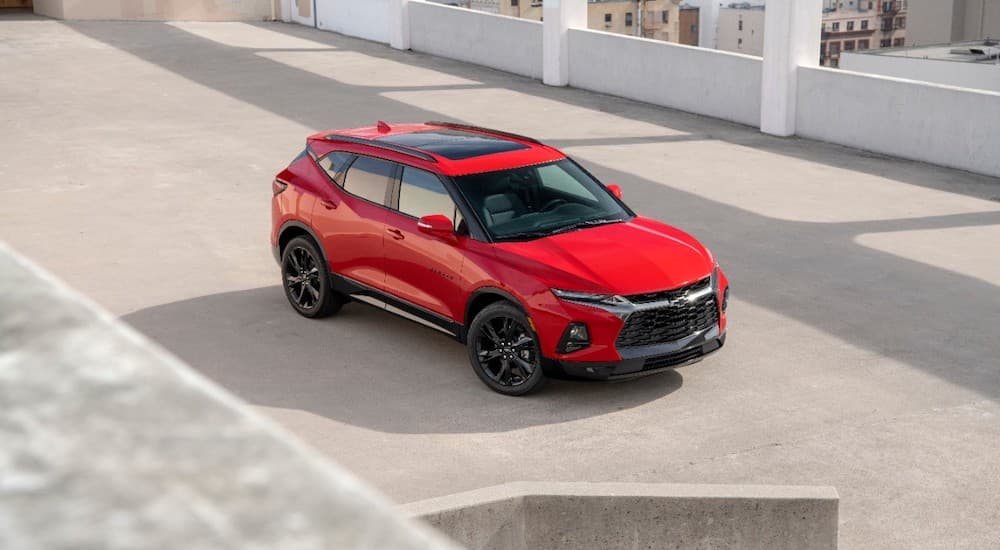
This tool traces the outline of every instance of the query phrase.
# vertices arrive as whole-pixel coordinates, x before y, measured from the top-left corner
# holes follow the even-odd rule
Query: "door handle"
[[[400,240],[404,239],[404,235],[400,230],[393,228],[387,228],[386,231],[396,240]]]
[[[327,209],[330,210],[335,209],[338,207],[338,203],[335,202],[331,200],[323,199],[325,200],[321,200],[321,204]]]

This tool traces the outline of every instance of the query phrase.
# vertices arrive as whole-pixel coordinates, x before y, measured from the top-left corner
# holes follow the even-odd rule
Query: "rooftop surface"
[[[578,90],[547,87],[528,79],[297,26],[270,24],[61,22],[21,15],[0,20],[0,237],[401,503],[520,480],[833,485],[841,496],[841,548],[995,548],[1000,546],[1000,366],[996,322],[1000,314],[1000,180],[803,140],[773,138],[746,127]],[[530,135],[562,148],[605,182],[619,183],[633,209],[691,232],[710,247],[733,281],[727,348],[696,366],[627,383],[554,382],[537,396],[517,400],[493,394],[477,380],[460,345],[424,327],[354,303],[324,322],[302,319],[286,303],[268,244],[270,181],[301,149],[304,137],[322,129],[445,118]]]
[[[995,40],[977,41],[913,47],[858,51],[852,52],[866,55],[875,55],[967,63],[996,64],[1000,67],[1000,41]]]

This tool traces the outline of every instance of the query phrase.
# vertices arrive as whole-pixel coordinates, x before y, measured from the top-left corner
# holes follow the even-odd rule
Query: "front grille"
[[[680,300],[669,306],[650,310],[635,312],[629,316],[616,341],[616,347],[623,348],[659,344],[679,340],[697,332],[707,329],[718,323],[719,317],[716,295],[712,293],[692,302]]]
[[[702,356],[704,353],[701,345],[667,355],[653,357],[646,359],[643,364],[642,371],[646,371],[651,370],[679,365]]]
[[[635,304],[642,304],[668,300],[672,302],[679,299],[685,299],[691,294],[703,290],[710,285],[711,281],[709,276],[694,283],[678,289],[626,296],[629,301]]]

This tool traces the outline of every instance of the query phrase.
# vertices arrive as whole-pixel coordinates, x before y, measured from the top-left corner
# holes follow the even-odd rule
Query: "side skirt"
[[[331,284],[336,291],[349,296],[353,299],[392,313],[409,320],[442,332],[464,343],[465,327],[443,316],[352,279],[338,274],[331,274]]]

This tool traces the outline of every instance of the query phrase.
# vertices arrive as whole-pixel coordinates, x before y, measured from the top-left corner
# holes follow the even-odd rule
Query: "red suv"
[[[493,391],[518,396],[538,389],[549,374],[615,380],[653,373],[698,361],[724,344],[729,283],[709,251],[691,236],[671,226],[638,216],[624,204],[617,185],[605,186],[562,152],[529,138],[495,130],[442,122],[390,126],[381,122],[377,126],[319,133],[308,138],[306,148],[273,182],[271,244],[281,267],[284,290],[294,310],[309,318],[329,316],[350,300],[362,301],[446,333],[466,344],[474,371]]]

